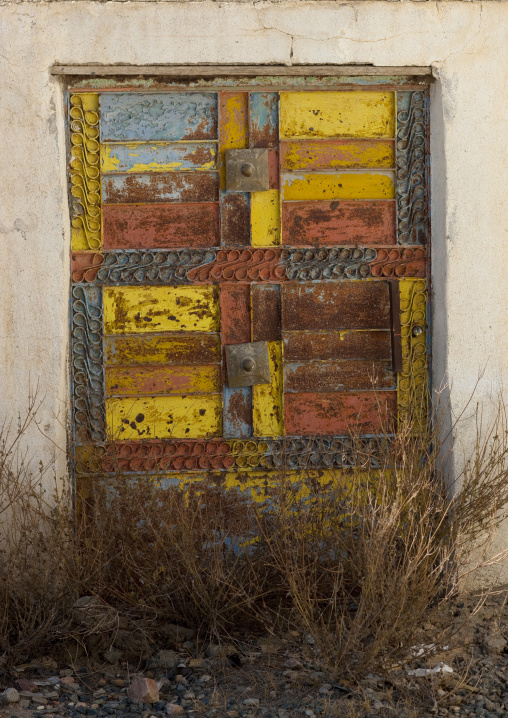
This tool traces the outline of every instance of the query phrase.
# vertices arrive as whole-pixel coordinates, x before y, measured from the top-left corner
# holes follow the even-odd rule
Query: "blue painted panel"
[[[124,172],[162,172],[186,170],[217,170],[217,144],[212,142],[166,143],[113,143],[101,145],[101,173]]]
[[[250,95],[250,130],[251,146],[257,148],[275,148],[278,144],[278,93],[274,92],[252,92]]]
[[[101,141],[158,140],[186,140],[217,139],[217,93],[189,93],[104,93],[100,94]]]
[[[249,438],[252,434],[252,387],[232,388],[225,386],[223,389],[224,406],[223,411],[223,438]]]

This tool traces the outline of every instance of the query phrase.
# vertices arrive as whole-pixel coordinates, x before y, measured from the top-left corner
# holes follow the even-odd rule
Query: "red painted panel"
[[[326,246],[347,244],[351,245],[396,244],[395,227],[395,202],[391,200],[373,200],[369,201],[351,200],[336,201],[308,201],[286,202],[282,203],[282,243],[294,246]]]
[[[103,213],[103,248],[108,249],[193,247],[211,247],[220,245],[219,208],[218,203],[202,203],[204,204],[128,205],[104,205],[102,209]]]
[[[220,289],[220,302],[222,345],[235,344],[250,342],[251,332],[250,309],[250,286],[247,284],[237,284],[223,283]]]
[[[159,365],[107,366],[105,370],[106,384],[106,394],[115,396],[160,395],[173,393],[180,394],[200,394],[220,391],[220,365],[207,365],[189,366],[173,365]]]
[[[221,230],[222,238],[222,245],[228,247],[250,246],[250,213],[249,198],[247,194],[224,194],[222,196],[221,218],[222,226]]]
[[[388,282],[379,281],[375,282],[343,282],[333,283],[323,282],[294,284],[281,284],[282,300],[282,326],[284,330],[325,330],[330,331],[356,329],[389,329],[391,325],[390,320],[390,299]]]
[[[289,361],[322,360],[358,360],[391,361],[391,331],[354,331],[341,333],[325,332],[283,332],[284,360]]]
[[[366,434],[392,431],[397,407],[397,391],[388,392],[328,393],[289,393],[284,395],[284,407],[286,435],[343,435],[352,432]]]
[[[299,363],[284,363],[284,390],[288,392],[304,392],[309,391],[328,392],[348,390],[396,389],[396,380],[391,368],[391,363],[387,362],[355,361],[335,361],[333,362]]]
[[[280,287],[277,285],[263,285],[253,284],[251,288],[252,324],[252,341],[276,341],[280,339],[281,335],[281,328]]]
[[[219,176],[217,172],[194,172],[174,172],[166,174],[147,173],[141,174],[116,174],[102,175],[102,198],[104,203],[129,203],[182,202],[204,202],[217,201],[219,197]]]

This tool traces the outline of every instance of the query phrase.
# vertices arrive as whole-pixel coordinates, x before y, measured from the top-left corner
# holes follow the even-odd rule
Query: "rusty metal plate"
[[[271,380],[268,350],[268,343],[264,342],[256,342],[225,346],[227,369],[228,385],[231,387],[239,387],[252,386],[260,384],[269,384]]]
[[[269,175],[269,157],[267,149],[231,149],[226,151],[226,189],[230,192],[253,192],[269,190],[270,186]]]

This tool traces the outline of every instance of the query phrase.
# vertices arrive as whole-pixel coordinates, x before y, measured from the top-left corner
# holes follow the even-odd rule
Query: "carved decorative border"
[[[99,137],[99,94],[71,94],[70,99],[70,145],[71,219],[73,239],[73,247],[86,247],[91,250],[100,248],[101,244],[100,146]]]
[[[424,277],[426,272],[426,251],[421,247],[366,248],[356,247],[335,247],[315,249],[288,248],[209,250],[154,250],[150,251],[118,250],[103,252],[73,252],[72,257],[72,281],[99,285],[144,284],[176,284],[251,281],[281,282],[286,281],[322,281],[328,279],[359,279],[399,277]]]
[[[427,97],[425,91],[414,91],[412,92],[397,92],[396,178],[397,200],[397,235],[399,244],[427,244],[428,238],[427,151]]]
[[[371,468],[380,468],[380,448],[378,439],[368,438],[353,440],[347,437],[335,438],[284,438],[277,440],[246,439],[242,440],[186,440],[116,442],[109,445],[78,447],[76,469],[79,474],[116,473],[158,473],[172,471],[272,470],[325,469],[365,466]]]
[[[73,424],[75,432],[75,438],[78,443],[105,441],[104,381],[103,372],[103,328],[102,293],[101,288],[79,284],[73,286],[71,295],[72,313],[71,346]]]

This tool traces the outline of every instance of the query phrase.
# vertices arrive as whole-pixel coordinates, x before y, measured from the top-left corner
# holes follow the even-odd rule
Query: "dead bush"
[[[24,432],[22,425],[13,444],[0,443],[6,460],[0,467],[9,521],[3,523],[2,562],[0,568],[0,646],[13,660],[23,660],[71,637],[89,651],[104,652],[113,644],[128,652],[127,633],[142,635],[142,656],[169,643],[167,625],[173,623],[194,628],[202,639],[222,640],[256,631],[282,632],[296,626],[318,647],[323,661],[336,676],[355,678],[369,670],[386,670],[406,656],[409,647],[417,643],[421,624],[462,591],[468,574],[485,564],[493,532],[508,513],[508,445],[504,410],[500,407],[495,423],[486,432],[478,420],[478,436],[469,461],[454,487],[448,486],[441,461],[443,455],[439,422],[424,431],[420,420],[399,427],[398,434],[379,438],[375,452],[366,451],[364,441],[352,436],[349,442],[355,465],[337,472],[303,468],[295,474],[282,464],[269,482],[260,478],[255,501],[249,490],[225,489],[221,473],[195,476],[180,482],[163,474],[153,477],[100,472],[100,460],[92,473],[78,477],[75,508],[70,493],[46,497],[39,488],[39,476],[30,475],[26,463],[13,460]],[[91,597],[73,609],[78,598]]]

